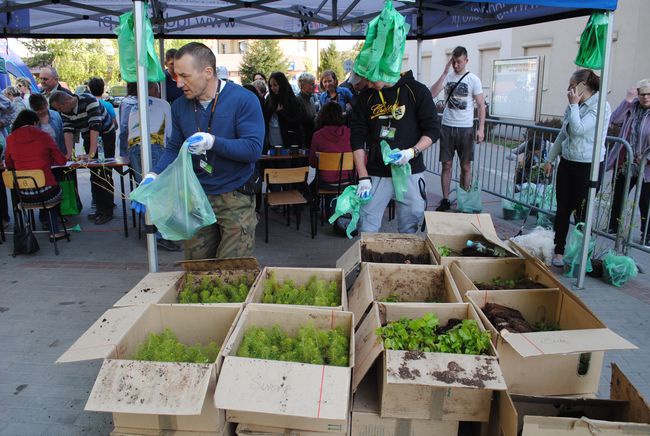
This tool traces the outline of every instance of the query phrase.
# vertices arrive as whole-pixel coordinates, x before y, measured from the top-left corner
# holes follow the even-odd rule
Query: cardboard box
[[[456,435],[458,431],[459,421],[426,420],[389,418],[380,418],[379,390],[377,379],[376,368],[372,368],[370,373],[366,376],[354,395],[351,420],[351,436],[423,436]]]
[[[304,306],[322,309],[326,309],[347,310],[348,306],[347,295],[343,270],[339,268],[301,268],[279,267],[265,267],[252,288],[246,303],[263,303],[264,285],[274,272],[276,280],[280,283],[286,280],[292,280],[297,285],[305,285],[311,277],[315,276],[319,279],[330,281],[336,281],[341,294],[341,305],[333,307],[315,306]]]
[[[332,433],[347,432],[350,407],[350,385],[354,363],[354,323],[353,314],[332,309],[318,309],[296,306],[281,305],[247,304],[222,353],[225,358],[217,385],[215,396],[216,407],[225,410],[229,422]],[[317,328],[329,328],[341,327],[350,337],[349,367],[340,367],[237,357],[236,355],[245,333],[252,326],[269,328],[278,324],[288,335],[295,336],[300,328],[311,323]]]
[[[195,282],[199,282],[205,276],[219,278],[226,282],[237,280],[243,276],[251,277],[251,290],[260,272],[260,266],[255,258],[232,258],[230,259],[215,259],[184,261],[178,263],[183,266],[183,271],[156,273],[149,273],[134,287],[114,304],[115,307],[120,307],[136,305],[157,304],[167,303],[171,304],[178,303],[178,294],[183,288],[187,280],[191,277]]]
[[[348,295],[348,302],[350,310],[354,313],[357,325],[361,323],[365,314],[374,301],[383,301],[391,294],[399,294],[401,302],[424,303],[460,303],[462,299],[447,267],[430,265],[406,265],[367,263],[362,266],[360,274]]]
[[[427,227],[427,240],[438,264],[446,266],[457,260],[476,260],[485,259],[485,257],[465,257],[460,254],[465,247],[468,239],[488,242],[502,248],[512,257],[518,257],[517,253],[507,244],[498,238],[495,227],[489,214],[470,214],[439,212],[425,212],[425,219]],[[449,256],[442,256],[436,247],[440,245],[445,245],[459,255]]]
[[[449,267],[451,275],[460,293],[464,299],[466,291],[479,291],[474,282],[479,282],[488,283],[497,278],[506,280],[523,278],[527,278],[542,285],[538,289],[557,289],[556,282],[550,277],[550,273],[546,269],[540,268],[538,264],[529,261],[525,259],[513,258],[494,259],[485,258],[478,260],[461,260],[453,262]]]
[[[214,391],[221,360],[208,364],[137,361],[129,359],[145,341],[149,333],[159,333],[169,327],[183,344],[188,344],[216,342],[223,345],[242,309],[242,304],[218,305],[163,305],[133,306],[109,309],[58,359],[57,363],[80,361],[105,358],[84,410],[113,413],[115,427],[145,430],[166,430],[220,432],[225,424],[225,414],[213,408],[211,399]]]
[[[376,334],[376,329],[390,322],[405,318],[420,318],[427,313],[436,313],[441,325],[446,325],[451,318],[476,320],[483,329],[477,314],[470,304],[464,303],[419,304],[415,303],[375,303],[355,334],[356,354],[359,363],[355,369],[352,388],[356,390],[376,360],[380,359],[380,414],[381,418],[429,419],[459,421],[475,421],[488,422],[493,390],[505,390],[506,386],[493,347],[488,356],[479,356],[444,353],[416,353],[384,349],[382,341]]]
[[[505,436],[544,436],[550,434],[572,436],[615,435],[650,434],[650,407],[621,371],[616,364],[612,364],[610,399],[539,397],[516,395],[509,395],[503,392],[499,393],[497,428],[493,434],[501,434]]]
[[[236,431],[237,436],[347,436],[347,432],[336,433],[322,432],[317,432],[300,430],[281,428],[270,427],[247,424],[237,424]]]
[[[367,251],[370,250],[378,254],[395,253],[406,255],[419,256],[428,258],[427,264],[436,264],[435,257],[429,246],[425,240],[417,235],[410,234],[388,233],[361,233],[360,239],[352,244],[352,246],[336,261],[336,267],[344,269],[346,278],[363,264],[370,261],[367,257]]]
[[[509,392],[532,395],[568,395],[597,393],[605,350],[638,348],[610,330],[594,315],[583,307],[572,295],[562,290],[543,290],[495,291],[468,291],[466,296],[478,312],[484,325],[490,330],[498,352],[501,367],[507,383]],[[518,310],[527,321],[533,325],[538,322],[559,324],[562,330],[527,333],[513,333],[506,330],[497,331],[481,309],[488,303],[494,303]]]

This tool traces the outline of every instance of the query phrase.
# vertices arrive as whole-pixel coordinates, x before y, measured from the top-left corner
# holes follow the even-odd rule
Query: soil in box
[[[362,251],[362,259],[364,262],[383,263],[410,264],[430,264],[429,254],[420,254],[416,255],[393,252],[378,253],[363,246]]]
[[[183,304],[198,303],[237,303],[245,301],[253,281],[252,277],[244,276],[226,281],[217,276],[202,275],[198,276],[188,274],[186,278],[185,284],[178,296],[178,301]]]
[[[557,331],[562,329],[559,325],[552,323],[538,322],[533,325],[526,321],[522,315],[518,310],[494,303],[487,303],[482,309],[487,318],[498,331],[505,329],[513,333],[526,333],[544,331]]]
[[[288,337],[278,325],[271,328],[252,327],[247,330],[236,355],[242,357],[296,362],[347,367],[349,362],[349,340],[342,328],[338,327],[330,330],[318,329],[312,325],[303,326],[299,329],[297,337]]]
[[[480,290],[500,290],[523,289],[543,289],[547,287],[540,283],[534,281],[528,278],[508,279],[502,279],[498,277],[488,282],[474,282],[475,286]]]

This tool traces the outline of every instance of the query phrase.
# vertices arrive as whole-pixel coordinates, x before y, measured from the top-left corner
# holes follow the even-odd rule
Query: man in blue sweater
[[[163,154],[151,172],[143,179],[142,184],[152,183],[158,174],[175,160],[183,143],[187,140],[193,158],[194,170],[213,207],[217,219],[216,223],[200,230],[191,240],[185,241],[185,259],[196,259],[252,256],[257,220],[255,209],[255,193],[252,185],[255,178],[255,164],[261,154],[264,135],[264,121],[259,102],[255,95],[236,84],[217,79],[216,60],[211,50],[203,44],[192,42],[179,49],[175,56],[175,71],[177,75],[177,86],[182,89],[185,97],[176,99],[172,106],[172,135]],[[138,203],[131,206],[137,209],[143,206]]]

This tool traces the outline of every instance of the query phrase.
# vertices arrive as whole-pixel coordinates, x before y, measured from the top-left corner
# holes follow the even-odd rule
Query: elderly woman
[[[23,100],[28,110],[32,108],[29,105],[29,98],[31,94],[32,89],[30,80],[24,77],[20,77],[16,79],[16,87],[20,92]]]
[[[571,77],[567,93],[569,104],[564,115],[562,128],[549,153],[545,166],[546,176],[550,175],[556,158],[561,156],[557,171],[556,184],[557,209],[554,225],[555,236],[554,240],[555,248],[552,265],[558,267],[564,266],[563,257],[571,214],[575,216],[576,222],[584,222],[587,208],[586,200],[588,196],[590,172],[594,146],[601,146],[601,166],[605,155],[605,147],[604,142],[611,112],[608,103],[606,107],[606,117],[601,125],[603,130],[602,144],[594,145],[600,78],[591,70],[582,69],[575,72]]]
[[[625,98],[612,114],[611,124],[621,124],[621,129],[619,135],[630,143],[634,156],[628,156],[625,148],[620,143],[616,143],[612,148],[609,155],[607,164],[608,170],[613,168],[617,162],[621,170],[617,172],[613,202],[609,222],[609,233],[617,233],[619,228],[618,219],[620,215],[624,194],[624,183],[626,176],[625,171],[626,167],[625,163],[628,159],[632,159],[632,171],[630,183],[630,190],[636,185],[638,177],[638,170],[643,154],[650,149],[650,78],[639,81],[636,87],[629,90]],[[650,207],[650,162],[647,162],[644,171],[639,204],[641,219],[641,245],[650,246],[650,233],[647,220]]]
[[[17,87],[12,86],[8,86],[3,90],[3,94],[9,99],[14,110],[14,119],[23,110],[27,108],[25,103],[20,92]]]

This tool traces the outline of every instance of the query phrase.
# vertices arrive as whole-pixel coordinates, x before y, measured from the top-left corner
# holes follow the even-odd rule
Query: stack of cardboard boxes
[[[182,272],[149,274],[109,310],[60,358],[59,362],[105,359],[85,409],[114,413],[115,435],[187,435],[328,436],[539,435],[543,434],[580,435],[602,430],[603,434],[650,434],[650,408],[616,367],[613,372],[611,400],[594,400],[606,350],[635,348],[631,344],[610,330],[542,264],[521,250],[500,240],[489,216],[436,213],[426,213],[428,235],[364,234],[340,257],[335,268],[266,268],[262,270],[254,259],[184,262]],[[309,323],[318,328],[340,328],[349,339],[349,364],[342,367],[239,357],[237,352],[248,328],[280,326],[290,336]],[[377,329],[395,320],[419,318],[433,312],[444,326],[449,319],[476,320],[480,329],[491,333],[490,350],[481,356],[387,350],[377,335]],[[209,365],[133,361],[128,359],[151,332],[159,333],[168,326],[184,344],[215,341],[221,345],[220,357]],[[313,276],[336,283],[341,293],[341,304],[333,308],[263,304],[264,286],[273,274],[278,282],[289,279],[301,286]],[[244,303],[179,305],[176,299],[190,273],[195,281],[205,275],[231,280],[243,276],[256,277]],[[529,323],[541,322],[558,326],[561,330],[517,333],[497,329],[483,310],[488,302],[519,310]],[[463,257],[461,252],[468,239],[483,241],[502,248],[507,258]],[[479,290],[475,283],[525,277],[539,284],[539,289]],[[440,252],[441,244],[453,250],[450,256]]]

